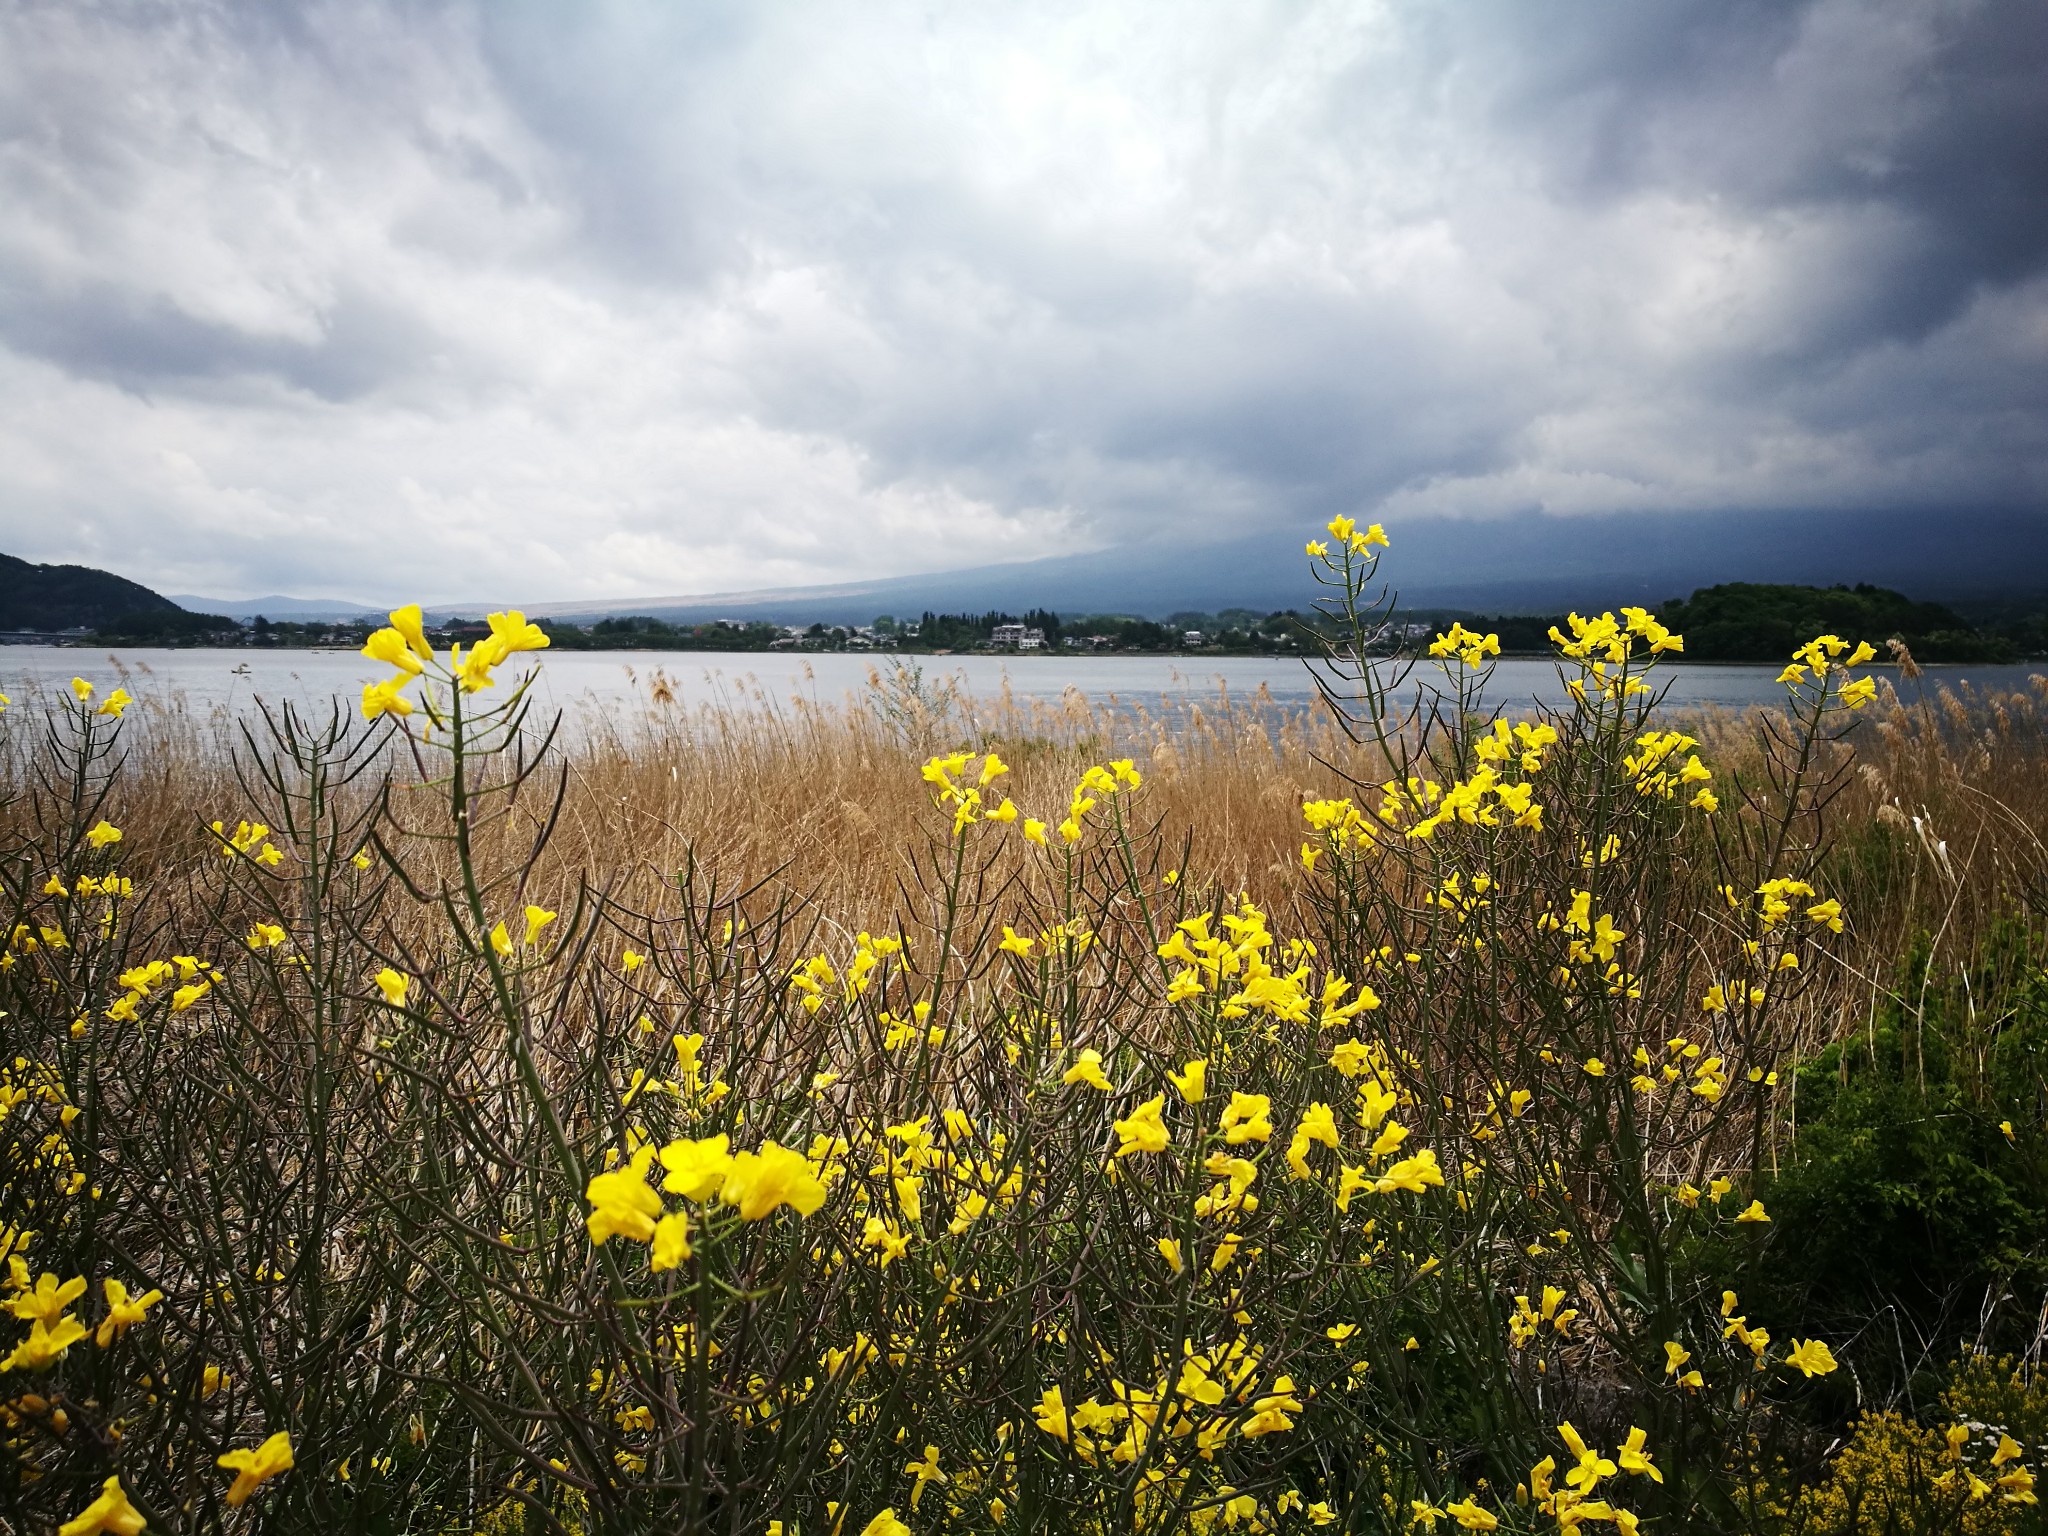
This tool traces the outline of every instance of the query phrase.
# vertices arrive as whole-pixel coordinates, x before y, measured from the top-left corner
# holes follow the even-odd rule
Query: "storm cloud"
[[[1113,547],[1287,536],[1340,510],[1384,519],[2048,504],[2048,11],[2033,0],[1614,0],[1610,3],[959,4],[105,3],[6,1],[0,12],[0,523],[8,553],[103,565],[172,592],[575,599],[843,580]]]

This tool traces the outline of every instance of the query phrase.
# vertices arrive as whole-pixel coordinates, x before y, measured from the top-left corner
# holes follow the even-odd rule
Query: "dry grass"
[[[534,881],[558,894],[580,876],[627,902],[650,898],[692,861],[727,890],[753,887],[797,901],[833,923],[884,928],[914,899],[914,865],[930,810],[918,769],[930,753],[965,746],[999,751],[1015,770],[1005,784],[1021,806],[1056,806],[1083,766],[1111,755],[1131,756],[1147,776],[1146,808],[1187,867],[1282,914],[1302,897],[1300,802],[1384,778],[1376,755],[1350,742],[1327,707],[1285,707],[1266,695],[1214,696],[1177,713],[1097,706],[1075,691],[1058,705],[1002,694],[990,699],[874,673],[866,696],[839,706],[757,694],[716,706],[682,707],[659,670],[647,677],[648,701],[640,710],[583,718],[562,738],[560,819]],[[1994,923],[2018,915],[2036,926],[2048,911],[2048,678],[2033,677],[2031,692],[1948,691],[1909,706],[1888,686],[1842,750],[1853,764],[1830,808],[1831,884],[1854,915],[1856,950],[1846,974],[1864,982],[1815,996],[1810,1035],[1825,1036],[1863,1021],[1894,960],[1921,934],[1933,941],[1936,969],[1966,964]],[[118,811],[138,873],[178,867],[211,852],[201,828],[245,797],[233,764],[248,718],[147,701],[132,719]],[[1683,716],[1719,773],[1756,774],[1764,710]],[[1016,857],[997,876],[1026,878],[1027,861]],[[416,777],[409,764],[393,763],[399,784]]]

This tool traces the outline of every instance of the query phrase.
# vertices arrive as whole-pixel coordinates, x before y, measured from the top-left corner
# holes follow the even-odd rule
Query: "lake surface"
[[[1246,702],[1262,692],[1281,708],[1307,706],[1315,688],[1300,660],[1241,657],[956,655],[897,658],[881,654],[648,652],[547,652],[538,658],[537,697],[575,717],[598,713],[630,718],[646,708],[658,673],[681,706],[757,710],[804,703],[829,707],[859,702],[868,695],[871,675],[902,665],[920,667],[927,688],[950,682],[973,698],[1060,702],[1076,690],[1092,704],[1172,713],[1227,697]],[[105,651],[53,646],[0,646],[0,690],[22,705],[83,675],[104,690],[119,682],[140,699],[197,715],[238,711],[258,701],[314,703],[336,695],[357,698],[364,684],[388,670],[352,651],[136,648]],[[1693,664],[1660,667],[1670,709],[1774,705],[1785,699],[1775,666]],[[1924,691],[1963,684],[2000,691],[2023,689],[2048,663],[1999,666],[1930,666],[1916,683],[1882,668],[1909,701]],[[1511,707],[1534,699],[1554,703],[1564,696],[1557,669],[1547,661],[1510,659],[1497,663],[1487,697]],[[1422,666],[1414,678],[1441,680],[1434,667]]]

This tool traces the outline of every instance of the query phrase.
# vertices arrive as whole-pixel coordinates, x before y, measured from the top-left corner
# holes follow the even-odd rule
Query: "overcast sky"
[[[1022,3],[150,3],[0,0],[0,548],[33,559],[97,563],[171,592],[528,599],[647,595],[851,579],[1148,541],[1300,534],[1338,510],[1384,519],[1579,511],[2048,504],[2048,7],[2039,0],[1626,0],[1548,3]]]

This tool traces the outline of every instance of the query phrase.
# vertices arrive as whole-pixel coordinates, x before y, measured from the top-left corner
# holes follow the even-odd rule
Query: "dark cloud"
[[[172,3],[19,4],[0,22],[0,533],[18,554],[98,558],[183,589],[393,591],[390,550],[406,549],[405,591],[443,597],[691,590],[880,575],[1166,537],[1224,540],[1356,509],[1397,517],[2048,503],[2048,12],[2031,0],[1675,0],[1670,4],[1255,4],[1196,11],[1160,3],[934,10],[909,4]]]

